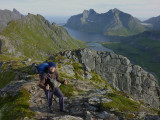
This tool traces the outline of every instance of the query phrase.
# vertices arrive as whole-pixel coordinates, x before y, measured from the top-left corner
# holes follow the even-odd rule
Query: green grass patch
[[[69,96],[74,96],[76,91],[73,86],[72,84],[67,84],[67,86],[65,85],[61,84],[60,87],[61,90],[65,97],[66,96],[68,95]],[[67,87],[67,90],[66,88]]]
[[[98,88],[103,88],[101,87],[105,88],[109,88],[113,90],[110,86],[108,82],[102,79],[100,75],[96,73],[92,70],[91,72],[92,78],[91,77],[90,81],[94,82],[95,87]]]
[[[30,110],[28,101],[30,98],[30,93],[25,89],[21,89],[18,93],[17,95],[13,96],[7,96],[3,98],[0,98],[0,108],[2,116],[1,117],[2,120],[20,120],[24,118],[24,117],[33,118],[31,117],[35,116],[35,112]]]
[[[68,79],[75,79],[75,77],[74,76],[70,76],[65,73],[63,73],[59,72],[60,76],[61,77],[59,78],[63,80],[67,78]]]
[[[0,81],[1,85],[0,83],[0,89],[7,85],[10,81],[14,80],[14,79],[16,75],[17,74],[11,71],[4,71],[0,73]]]
[[[104,103],[102,103],[102,107],[105,109],[118,108],[117,112],[120,112],[118,111],[123,112],[134,112],[139,111],[139,105],[138,103],[127,98],[121,95],[120,95],[113,93],[108,93],[108,97],[113,100],[112,102]]]
[[[84,70],[83,69],[82,64],[74,62],[72,64],[74,68],[75,75],[76,79],[78,79],[83,80],[82,75],[84,74]]]
[[[0,60],[3,61],[13,61],[11,60],[21,61],[25,59],[21,57],[17,57],[10,55],[8,55],[0,54]]]
[[[160,109],[152,108],[149,109],[152,111],[152,112],[158,114],[156,115],[160,115]]]

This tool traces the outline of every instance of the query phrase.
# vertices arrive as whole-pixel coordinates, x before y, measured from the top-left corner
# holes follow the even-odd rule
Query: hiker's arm
[[[40,84],[39,82],[39,87],[45,90],[46,88],[46,86],[44,85],[46,81],[46,79],[45,75],[42,75],[41,80]]]
[[[63,84],[64,84],[64,81],[60,80],[58,72],[56,70],[56,77],[57,81]]]

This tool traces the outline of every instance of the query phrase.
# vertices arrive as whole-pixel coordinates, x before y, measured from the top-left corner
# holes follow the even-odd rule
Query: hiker
[[[55,86],[55,82],[54,81],[56,80],[61,83],[65,85],[67,85],[67,81],[65,79],[64,81],[60,80],[59,75],[56,69],[56,64],[53,62],[49,62],[48,64],[48,68],[47,72],[41,75],[40,78],[41,79],[40,82],[39,87],[41,87],[45,92],[48,102],[49,110],[52,114],[53,110],[52,112],[52,102],[53,94],[57,96],[59,99],[59,104],[61,113],[62,112],[66,112],[66,110],[64,110],[64,102],[63,95],[60,89],[60,88]]]

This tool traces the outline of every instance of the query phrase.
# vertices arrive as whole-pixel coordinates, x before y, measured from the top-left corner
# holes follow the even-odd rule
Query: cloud
[[[160,0],[125,0],[127,1],[121,0],[33,0],[0,0],[0,9],[7,9],[12,10],[14,7],[22,13],[25,14],[29,13],[46,15],[47,16],[69,16],[77,14],[83,12],[84,9],[88,9],[92,8],[96,10],[98,13],[102,13],[106,12],[110,9],[117,8],[123,11],[131,14],[136,17],[147,17],[158,16],[160,13],[160,9],[159,4],[160,6]]]

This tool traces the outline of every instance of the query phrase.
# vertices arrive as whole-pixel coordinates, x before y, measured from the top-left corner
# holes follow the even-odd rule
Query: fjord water
[[[88,33],[75,30],[70,28],[64,27],[72,37],[77,39],[80,40],[87,42],[87,44],[88,48],[89,48],[99,51],[108,51],[113,52],[113,50],[109,49],[108,48],[104,47],[99,43],[97,42],[106,42],[111,40],[109,39],[105,36],[102,34],[92,33]]]

